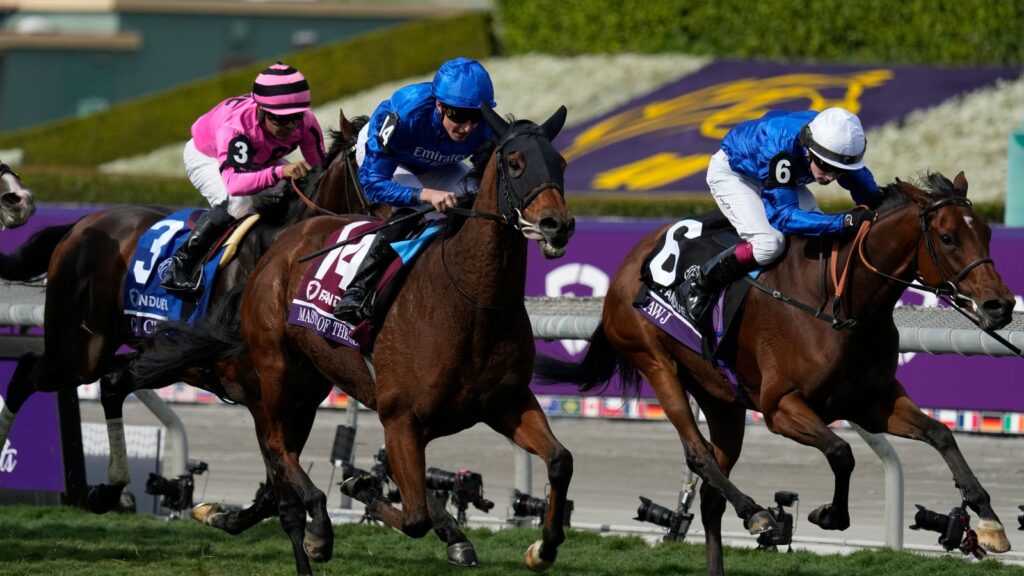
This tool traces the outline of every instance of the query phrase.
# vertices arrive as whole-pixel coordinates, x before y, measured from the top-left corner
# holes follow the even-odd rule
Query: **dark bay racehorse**
[[[896,378],[899,338],[892,311],[908,283],[916,278],[928,289],[945,293],[970,307],[984,329],[998,329],[1010,322],[1014,299],[989,258],[990,228],[977,216],[966,197],[967,183],[962,172],[951,182],[937,173],[927,176],[927,191],[903,181],[887,187],[876,221],[853,241],[841,241],[836,261],[849,267],[841,297],[844,318],[857,320],[853,329],[839,330],[793,306],[784,305],[769,294],[776,289],[814,307],[835,297],[835,281],[822,291],[825,274],[818,256],[828,259],[828,240],[789,238],[786,255],[757,279],[770,291],[751,290],[742,310],[727,361],[734,366],[743,391],[735,390],[703,356],[686,348],[644,318],[632,304],[640,286],[641,264],[668,227],[655,231],[636,246],[620,268],[605,299],[602,320],[581,365],[540,358],[536,370],[544,379],[578,383],[584,391],[608,380],[617,369],[630,387],[638,391],[638,371],[648,380],[684,444],[688,466],[705,481],[701,488],[701,514],[706,533],[708,574],[722,574],[721,517],[728,499],[753,534],[768,527],[766,511],[727,479],[741,451],[747,407],[763,412],[769,430],[821,450],[835,475],[834,501],[810,512],[810,521],[827,530],[843,530],[849,526],[848,489],[854,462],[850,446],[827,426],[843,418],[873,433],[885,432],[926,442],[941,453],[967,503],[981,517],[978,532],[982,548],[1003,553],[1010,546],[989,497],[969,467],[948,428],[923,414]],[[710,443],[698,430],[685,393],[693,394],[708,419]]]
[[[345,481],[343,491],[364,503],[375,517],[410,536],[420,537],[441,521],[444,507],[427,495],[425,480],[425,448],[428,442],[484,422],[528,451],[545,459],[551,488],[542,537],[527,550],[526,564],[537,571],[550,567],[564,538],[563,521],[573,457],[555,438],[529,385],[534,352],[532,329],[524,305],[527,238],[536,240],[547,258],[562,256],[575,224],[564,202],[562,186],[565,163],[550,142],[565,121],[564,107],[540,126],[522,119],[510,125],[486,107],[483,115],[499,139],[483,170],[481,186],[470,211],[456,210],[437,240],[421,253],[379,330],[373,352],[374,377],[360,352],[327,341],[312,331],[287,324],[289,307],[305,268],[297,259],[324,246],[328,236],[353,218],[313,218],[284,231],[259,264],[238,307],[231,311],[229,298],[210,314],[222,323],[176,334],[154,348],[162,357],[144,356],[134,370],[139,382],[167,379],[167,373],[200,361],[217,361],[240,352],[242,337],[252,369],[246,379],[239,373],[258,432],[260,444],[289,527],[307,527],[303,544],[310,557],[328,559],[334,542],[322,492],[314,486],[299,464],[298,451],[315,418],[316,408],[334,385],[377,412],[384,427],[389,464],[401,494],[402,510],[396,509],[362,477]],[[222,512],[210,509],[211,521]]]
[[[16,173],[6,164],[0,161],[0,230],[18,227],[26,223],[36,210],[34,194],[22,182]]]
[[[24,282],[45,273],[47,277],[44,319],[44,355],[27,354],[20,359],[10,383],[0,419],[0,447],[5,442],[16,415],[27,398],[35,391],[57,391],[100,380],[102,400],[109,430],[123,439],[122,403],[132,387],[122,370],[132,356],[115,354],[122,345],[144,350],[149,342],[133,337],[123,312],[123,292],[129,264],[140,236],[153,224],[171,212],[168,208],[133,206],[95,212],[72,224],[42,229],[12,255],[0,254],[0,278]],[[295,194],[278,214],[279,222],[257,224],[246,235],[233,260],[217,274],[212,301],[216,301],[231,288],[246,281],[264,250],[285,225],[324,211],[363,211],[366,204],[355,176],[354,141],[364,117],[351,124],[342,114],[340,128],[324,163],[326,169],[312,198],[301,203]],[[100,485],[90,496],[90,507],[99,512],[111,509],[130,479],[123,442],[111,441],[110,485]],[[239,389],[225,385],[211,391],[238,402],[247,401]],[[191,384],[210,389],[210,379],[191,372],[182,378]]]

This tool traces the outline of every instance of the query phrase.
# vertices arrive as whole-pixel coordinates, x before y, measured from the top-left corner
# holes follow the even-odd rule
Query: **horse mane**
[[[353,142],[345,139],[340,131],[332,129],[328,131],[331,140],[331,144],[321,165],[325,170],[341,152],[349,147]],[[354,130],[357,134],[369,120],[368,116],[360,115],[351,120]]]
[[[940,173],[936,172],[927,172],[924,176],[910,184],[925,191],[935,200],[955,196],[957,193],[952,182]],[[883,213],[913,202],[897,184],[901,181],[898,179],[893,183],[885,186],[880,189],[882,196],[882,200],[876,212]]]

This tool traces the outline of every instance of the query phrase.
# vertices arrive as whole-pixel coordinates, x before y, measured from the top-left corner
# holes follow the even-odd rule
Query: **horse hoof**
[[[449,562],[456,565],[466,567],[477,567],[479,563],[475,550],[472,544],[468,542],[461,542],[450,545],[447,549],[447,554]]]
[[[226,506],[221,503],[200,503],[193,507],[191,514],[192,518],[204,524],[210,524],[215,516],[228,512]]]
[[[758,535],[778,527],[767,510],[761,510],[748,518],[743,524],[751,535]]]
[[[825,530],[844,530],[848,528],[850,523],[848,514],[841,517],[836,512],[831,504],[826,504],[820,506],[808,514],[808,520],[814,524]]]
[[[307,555],[312,562],[323,563],[329,561],[332,556],[332,543],[313,535],[308,530],[303,541],[303,547]]]
[[[550,568],[554,563],[554,561],[545,561],[540,555],[542,544],[542,540],[537,540],[527,549],[525,556],[525,563],[528,569],[534,572],[543,572]]]
[[[977,532],[979,544],[985,550],[995,553],[1003,553],[1009,551],[1011,546],[1005,533],[1004,527],[999,522],[992,520],[979,520],[977,528]]]
[[[103,484],[91,486],[87,496],[87,508],[92,512],[96,514],[103,514],[115,508],[119,503],[121,499],[121,495],[125,486],[124,484],[109,485]]]

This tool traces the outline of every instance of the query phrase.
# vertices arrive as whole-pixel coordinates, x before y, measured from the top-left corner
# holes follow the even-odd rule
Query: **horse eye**
[[[949,234],[943,234],[940,236],[940,240],[944,246],[952,246],[954,242],[952,236]]]
[[[513,170],[520,170],[521,166],[519,162],[514,160],[510,160],[508,164],[510,169]]]

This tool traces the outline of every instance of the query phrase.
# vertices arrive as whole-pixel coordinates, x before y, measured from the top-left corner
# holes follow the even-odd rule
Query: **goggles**
[[[277,115],[264,111],[266,118],[273,124],[280,127],[298,125],[302,120],[304,116],[302,112],[286,115]]]
[[[478,124],[482,119],[482,110],[474,108],[464,108],[454,107],[442,104],[442,113],[453,122],[459,124],[469,122],[473,124]]]

